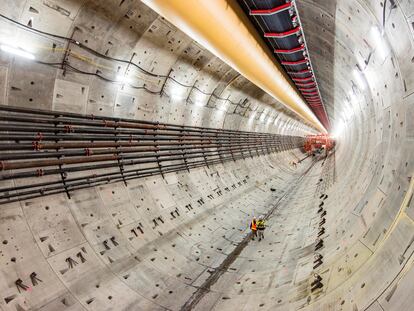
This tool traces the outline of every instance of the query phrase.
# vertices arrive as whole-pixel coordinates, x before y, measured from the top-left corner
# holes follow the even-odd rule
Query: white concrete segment
[[[414,309],[413,241],[414,233],[413,173],[414,133],[414,66],[413,33],[414,5],[408,0],[384,1],[362,0],[304,0],[297,3],[316,75],[338,143],[336,154],[311,166],[312,159],[307,159],[295,169],[290,163],[305,156],[299,149],[167,175],[111,184],[73,192],[71,200],[61,194],[0,205],[0,310],[180,310],[206,282],[249,232],[248,224],[252,216],[264,214],[277,204],[274,214],[270,217],[263,242],[251,241],[196,304],[194,310],[410,311]],[[135,0],[2,0],[0,7],[0,44],[17,47],[33,54],[36,62],[0,51],[0,104],[5,105],[165,122],[188,125],[304,136],[312,130],[270,97],[140,2]],[[314,248],[321,218],[317,211],[322,200],[326,212],[322,265],[313,270]],[[314,270],[322,277],[322,289],[310,292]],[[0,188],[23,185],[31,180],[4,181],[0,179]],[[18,279],[28,289],[15,286]],[[27,26],[19,26],[6,18]],[[51,36],[33,29],[57,35]]]

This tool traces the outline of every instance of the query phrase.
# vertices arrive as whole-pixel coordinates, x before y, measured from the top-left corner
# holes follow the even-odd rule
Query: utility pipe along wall
[[[91,116],[0,106],[0,149],[2,153],[0,157],[0,180],[24,179],[37,176],[36,181],[27,182],[24,186],[0,188],[0,204],[52,194],[66,192],[69,197],[71,191],[119,181],[127,182],[128,180],[169,173],[231,161],[303,147],[304,138],[296,136],[286,136],[271,134],[166,124],[154,122]],[[69,173],[76,173],[83,173],[83,177],[72,177]],[[61,176],[56,181],[50,182],[50,176]],[[107,170],[116,168],[116,171],[108,173]]]

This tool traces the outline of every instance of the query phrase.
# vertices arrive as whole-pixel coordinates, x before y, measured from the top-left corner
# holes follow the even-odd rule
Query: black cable
[[[46,35],[61,39],[67,40],[71,40],[71,39],[66,37],[50,33],[39,30],[28,26],[14,20],[2,14],[0,14],[0,18],[2,18],[6,20],[24,28],[31,31]]]
[[[72,70],[78,73],[82,74],[95,76],[105,81],[112,83],[121,83],[121,82],[107,78],[100,74],[91,72],[87,72],[79,69],[70,65],[71,64],[66,63],[66,66]],[[143,89],[150,93],[155,94],[160,94],[160,91],[153,91],[149,89],[144,86],[135,86],[128,83],[128,86],[135,89]]]
[[[115,58],[102,54],[99,52],[88,47],[80,42],[68,37],[62,36],[47,32],[25,25],[6,16],[0,13],[0,17],[23,28],[29,31],[45,35],[64,40],[68,41],[82,48],[83,49],[88,51],[95,55],[105,59],[119,62],[133,65],[134,66],[145,73],[154,77],[166,78],[166,75],[158,75],[150,72],[141,67],[134,63],[129,61]]]
[[[234,102],[227,98],[223,98],[213,93],[208,93],[193,85],[189,85],[182,83],[176,79],[168,75],[155,74],[144,69],[133,62],[108,56],[101,53],[85,45],[80,42],[68,37],[62,36],[47,32],[34,28],[28,26],[12,19],[0,13],[0,18],[4,19],[10,22],[31,32],[33,32],[59,39],[65,40],[78,46],[94,55],[104,59],[123,63],[131,65],[135,67],[144,73],[154,77],[167,79],[165,82],[169,79],[182,86],[187,88],[191,88],[195,89],[199,92],[206,96],[211,96],[219,100],[229,101],[232,105],[238,105],[239,103]],[[112,83],[119,83],[118,81],[112,80],[101,75],[97,73],[86,72],[72,66],[65,62],[64,64],[74,71],[81,74],[90,75],[96,76],[105,81]],[[148,89],[144,86],[135,86],[128,84],[131,88],[138,89],[143,89],[152,94],[160,94],[160,91],[153,91]],[[52,66],[62,66],[63,62],[57,63],[52,63],[36,60],[37,63]],[[251,109],[248,110],[252,111]]]
[[[34,62],[44,65],[57,66],[61,66],[62,64],[62,62],[47,62],[36,60],[34,60]]]

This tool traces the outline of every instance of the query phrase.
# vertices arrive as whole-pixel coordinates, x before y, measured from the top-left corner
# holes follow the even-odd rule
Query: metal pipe
[[[67,179],[67,189],[71,191],[98,185],[100,181],[106,183],[132,179],[147,177],[159,174],[159,168],[157,167],[150,170],[134,170],[126,173],[125,177],[121,177],[121,173],[118,172],[100,175],[94,175],[87,177],[85,181],[72,184]],[[19,199],[28,199],[28,197],[20,198],[23,196],[32,195],[37,193],[38,194],[29,198],[31,198],[49,194],[56,194],[54,193],[47,193],[47,191],[51,191],[60,190],[61,193],[67,191],[61,186],[55,186],[47,188],[43,186],[56,185],[61,183],[59,182],[50,182],[36,185],[31,185],[31,187],[41,187],[43,188],[15,193],[9,193],[0,197],[0,204],[14,202],[9,198],[19,197]],[[165,173],[178,172],[186,169],[187,168],[193,168],[205,166],[205,161],[200,161],[198,162],[190,162],[184,166],[184,164],[174,167],[170,167],[166,169],[162,168]],[[220,163],[224,160],[225,161],[238,160],[244,158],[242,155],[237,155],[225,158],[215,159],[208,162],[211,164],[216,164]],[[7,189],[7,192],[13,192],[22,189],[27,189],[27,187],[18,187]],[[80,181],[81,177],[74,180],[70,181]],[[146,171],[142,174],[139,174],[139,171]]]
[[[46,195],[51,195],[56,194],[63,193],[67,191],[64,187],[60,186],[61,187],[54,187],[46,189],[42,188],[37,190],[28,191],[23,195],[13,194],[0,197],[0,204],[15,202],[21,200],[26,200]],[[88,182],[80,183],[79,185],[71,187],[69,190],[72,191],[88,188],[119,181],[128,180],[147,177],[157,175],[160,173],[158,167],[155,171],[142,174],[138,176],[134,174],[132,176],[124,178],[117,176],[113,178],[103,178],[98,182]],[[184,169],[170,169],[163,172],[168,173],[179,172]],[[200,167],[205,165],[203,163],[198,165],[190,165],[190,168],[195,168]],[[222,162],[219,160],[215,161],[210,164],[217,164]]]
[[[66,121],[73,120],[72,118],[80,119],[88,121],[120,121],[124,121],[129,123],[150,124],[156,125],[161,123],[157,122],[140,120],[128,119],[124,119],[111,117],[90,115],[85,115],[74,113],[53,111],[19,107],[12,106],[0,105],[0,111],[11,112],[13,113],[35,115],[50,116],[54,119],[49,118],[49,120],[53,120],[58,123]],[[179,131],[185,129],[189,131],[210,131],[215,132],[238,133],[246,133],[250,134],[253,132],[233,130],[223,129],[218,129],[205,127],[187,126],[168,123],[162,123],[166,128]],[[62,117],[68,118],[70,119],[59,119]],[[98,123],[101,125],[104,123]]]
[[[184,142],[177,141],[173,141],[169,142],[161,141],[156,142],[150,141],[145,141],[113,142],[109,141],[99,142],[71,142],[51,143],[47,143],[39,142],[36,146],[36,150],[49,150],[60,149],[93,148],[118,147],[148,146],[162,146],[177,145],[200,146],[206,145],[213,144],[211,140],[202,141],[200,140],[198,141]],[[31,150],[35,149],[33,143],[20,143],[11,145],[9,144],[0,144],[0,151],[9,150]]]
[[[122,155],[118,152],[111,155],[100,156],[96,156],[68,157],[50,160],[22,161],[0,161],[0,171],[5,170],[21,169],[38,167],[42,167],[58,165],[79,164],[83,163],[96,162],[100,162],[117,160],[134,159],[153,158],[157,158],[157,162],[165,160],[161,157],[182,155],[182,153],[158,153],[146,155]],[[250,147],[242,147],[244,146],[236,148],[229,148],[221,147],[220,153],[225,153],[225,151],[230,150],[245,149]],[[190,152],[186,154],[196,154],[203,153],[202,151],[198,152]],[[259,145],[262,149],[269,145],[264,146]],[[204,151],[205,153],[210,153],[214,151]],[[178,160],[182,160],[179,157]]]
[[[7,116],[0,116],[0,122],[2,129],[7,131],[11,129],[15,131],[28,131],[31,129],[37,132],[48,132],[81,133],[108,134],[137,134],[156,135],[161,132],[165,135],[175,136],[179,135],[190,136],[198,136],[202,133],[205,136],[210,136],[212,137],[217,135],[226,136],[236,135],[247,136],[251,136],[253,133],[235,132],[208,131],[200,130],[174,129],[174,130],[167,128],[155,130],[144,130],[140,129],[136,130],[128,130],[128,127],[105,127],[102,125],[91,124],[87,122],[76,122],[78,126],[73,126],[73,121],[65,121],[68,123],[58,123],[53,120],[41,120],[29,118],[19,118]],[[257,136],[264,136],[270,134],[260,133],[256,133]],[[24,124],[28,123],[32,126],[30,127]]]
[[[307,69],[303,69],[305,70],[295,71],[290,71],[287,73],[291,75],[302,74],[306,74],[311,73],[311,70]]]
[[[304,46],[303,44],[299,46],[291,49],[274,49],[274,52],[278,54],[291,54],[302,51],[306,48]]]
[[[5,180],[15,178],[29,177],[36,176],[42,176],[56,174],[61,170],[52,169],[47,170],[41,170],[41,174],[39,174],[39,169],[31,173],[26,172],[22,173],[15,173],[6,175],[4,174],[0,176],[0,180]],[[87,166],[75,167],[72,166],[64,168],[63,171],[64,173],[77,172],[87,170],[96,170],[101,169],[112,168],[117,166],[117,164],[111,163],[106,164],[92,165]],[[303,144],[302,140],[301,143],[292,143],[289,147],[283,146],[277,146],[273,148],[277,149],[274,151],[282,151],[298,147]],[[124,162],[124,165],[130,165],[145,164],[154,163],[154,160],[132,161],[131,160],[127,162]],[[177,160],[177,158],[172,159],[160,159],[160,162],[166,161]],[[250,155],[251,148],[248,149]],[[258,147],[254,150],[258,151]],[[182,158],[178,158],[179,161]]]
[[[193,146],[202,145],[218,145],[224,143],[249,142],[261,142],[278,141],[279,137],[271,137],[263,139],[251,138],[245,138],[229,140],[218,139],[198,140],[191,140],[187,141],[178,139],[163,140],[159,141],[158,139],[140,140],[119,141],[119,140],[111,142],[106,140],[98,142],[92,141],[90,139],[86,139],[86,143],[82,141],[81,137],[78,137],[80,142],[65,142],[51,143],[35,140],[34,142],[29,139],[30,143],[23,143],[21,137],[18,138],[14,136],[8,139],[12,141],[19,140],[19,144],[0,144],[0,150],[44,150],[62,148],[68,149],[79,148],[92,148],[115,147],[151,146],[182,145],[189,145]]]
[[[79,141],[83,140],[102,141],[107,141],[109,136],[93,135],[81,136],[73,134],[68,134],[64,135],[60,134],[56,135],[37,135],[30,136],[22,134],[14,134],[14,136],[12,137],[5,135],[0,135],[0,141],[8,141],[12,138],[13,140],[24,141],[51,141],[62,140]],[[117,140],[130,141],[134,140],[139,141],[152,141],[156,140],[173,141],[183,141],[182,137],[177,136],[175,137],[171,137],[160,135],[138,135],[134,136],[128,135],[117,135],[116,138]],[[222,138],[218,137],[216,138],[211,138],[208,140],[215,141],[227,141],[232,140],[243,141],[243,138]],[[193,137],[191,138],[186,138],[186,140],[191,141],[197,141],[201,139],[197,137]]]
[[[296,85],[302,87],[311,86],[316,87],[316,85],[314,81],[306,83],[301,83],[297,82]]]
[[[284,65],[289,66],[300,65],[307,64],[308,60],[307,58],[303,58],[305,59],[301,59],[296,61],[281,61],[281,64]]]
[[[287,3],[281,5],[273,8],[271,9],[260,9],[250,10],[250,15],[262,15],[260,16],[267,15],[271,15],[282,12],[288,10],[292,7],[292,3],[291,2],[287,2]]]
[[[135,131],[118,129],[120,130],[101,129],[80,127],[68,129],[66,126],[42,126],[32,125],[30,127],[17,123],[10,123],[4,124],[0,122],[0,131],[6,131],[10,133],[29,132],[36,134],[41,133],[68,134],[68,133],[104,135],[119,135],[121,134],[155,136],[155,137],[160,135],[167,136],[190,138],[199,137],[207,138],[212,137],[233,137],[236,135],[239,137],[266,137],[270,135],[261,135],[235,134],[225,133],[218,133],[212,134],[201,132],[194,132],[190,133],[186,132],[179,133],[168,131]]]
[[[292,80],[296,82],[304,82],[306,81],[313,80],[313,76],[308,76],[310,77],[301,78],[297,78],[293,77]]]
[[[269,38],[284,38],[290,36],[295,35],[301,31],[300,27],[296,27],[287,31],[281,32],[266,32],[264,33],[264,37]]]
[[[0,189],[0,203],[58,192],[66,192],[68,197],[73,190],[109,182],[124,181],[131,179],[186,170],[196,167],[209,165],[277,152],[299,147],[303,144],[303,138],[251,132],[229,130],[177,127],[157,123],[157,129],[141,129],[139,120],[134,127],[123,128],[116,125],[129,126],[133,121],[119,119],[110,123],[111,127],[105,127],[105,122],[89,120],[84,116],[76,114],[66,115],[44,111],[8,107],[0,119],[0,137],[4,142],[0,146],[1,153],[0,158],[1,180],[19,179],[38,177],[39,182],[32,182],[23,186],[14,186]],[[61,175],[59,180],[43,181],[42,176]],[[81,177],[70,177],[69,173],[84,172]],[[108,173],[103,170],[116,168],[120,169]],[[67,128],[68,124],[75,123],[76,127]],[[96,174],[87,173],[93,170]]]
[[[132,148],[124,147],[104,149],[94,149],[87,147],[85,149],[67,150],[51,152],[45,151],[23,152],[0,154],[0,161],[10,160],[31,159],[40,158],[63,157],[79,156],[90,155],[122,153],[139,153],[150,152],[169,151],[190,150],[194,150],[212,148],[218,148],[224,145],[216,144],[210,144],[208,145],[202,145],[198,147],[192,146],[187,146],[173,147],[167,146],[163,147],[141,148]],[[226,144],[225,148],[236,146],[238,147],[242,146],[246,147],[250,147],[260,146],[264,144],[261,142],[244,143],[242,144],[236,142],[234,143]]]

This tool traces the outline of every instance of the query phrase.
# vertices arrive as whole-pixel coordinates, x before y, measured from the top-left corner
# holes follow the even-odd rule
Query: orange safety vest
[[[251,226],[251,230],[256,231],[257,229],[257,223],[253,221],[252,220]]]

